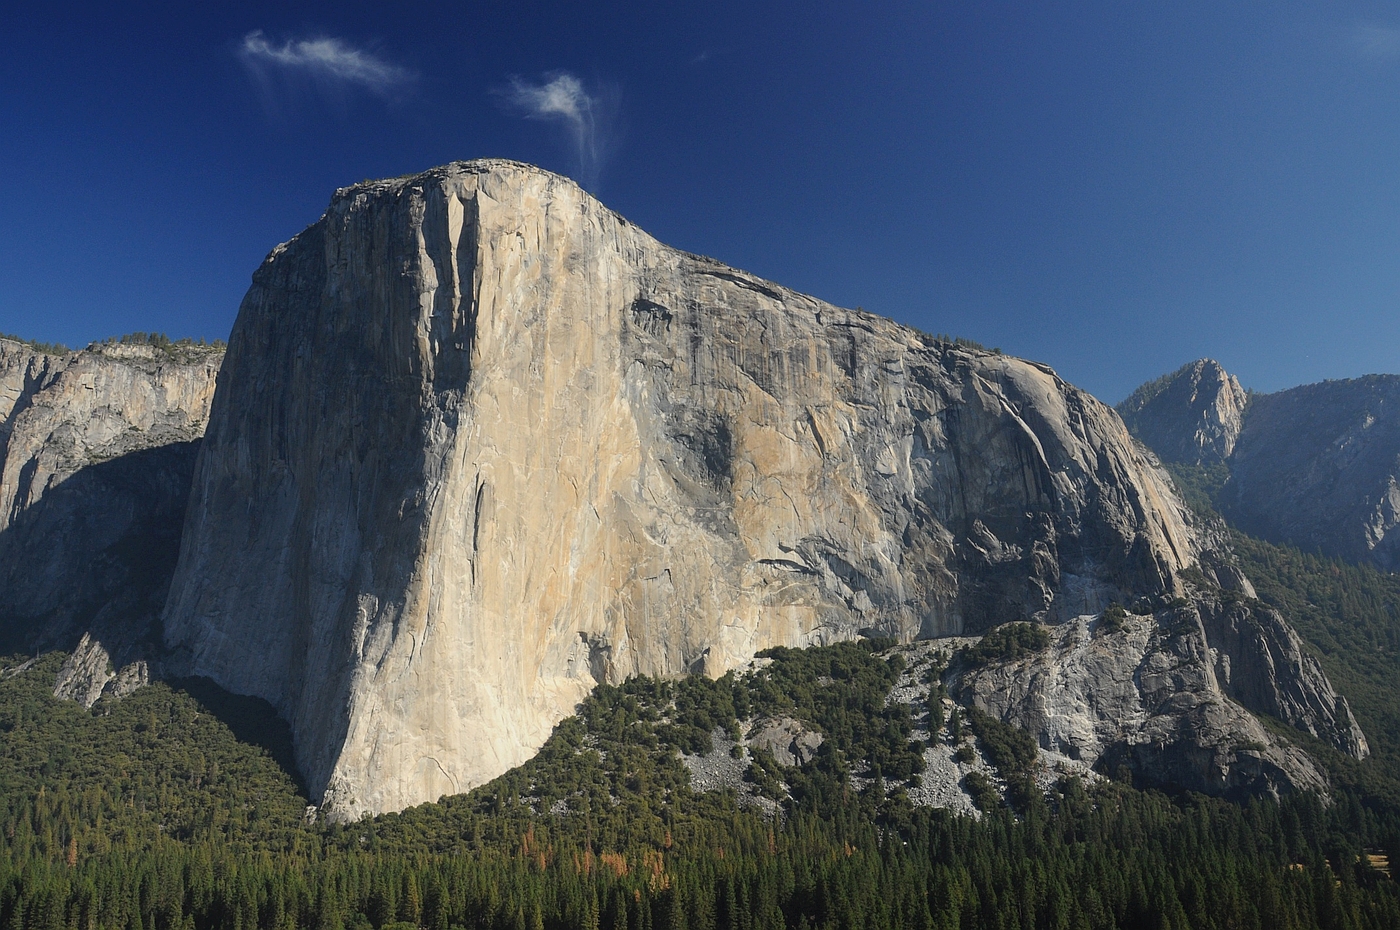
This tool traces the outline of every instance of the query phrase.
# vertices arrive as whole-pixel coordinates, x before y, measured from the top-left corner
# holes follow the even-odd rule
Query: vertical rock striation
[[[1064,620],[1129,596],[1177,594],[1176,573],[1196,560],[1196,544],[1166,483],[1111,410],[1034,363],[949,345],[869,314],[843,310],[719,264],[662,246],[563,178],[519,164],[484,160],[340,190],[321,220],[268,256],[241,307],[195,476],[180,562],[164,615],[166,641],[183,669],[272,702],[291,724],[302,771],[334,817],[390,810],[470,788],[526,759],[593,684],[637,674],[721,673],[765,646],[822,643],[874,629],[903,639],[975,631],[1012,619]]]

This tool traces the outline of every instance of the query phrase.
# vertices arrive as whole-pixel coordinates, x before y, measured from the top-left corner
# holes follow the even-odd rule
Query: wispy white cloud
[[[1360,24],[1353,28],[1350,38],[1350,43],[1354,51],[1363,58],[1371,60],[1387,60],[1400,59],[1400,28],[1371,24]]]
[[[557,122],[565,127],[575,148],[580,182],[591,189],[595,185],[613,144],[618,95],[615,88],[605,85],[595,86],[591,91],[575,76],[567,72],[552,72],[537,83],[513,77],[509,87],[499,92],[509,105],[528,118]]]
[[[394,93],[415,79],[414,73],[336,38],[324,37],[305,40],[288,40],[279,44],[269,40],[260,30],[249,33],[243,38],[239,51],[242,62],[265,84],[276,75],[310,78],[324,86],[358,86],[384,96]]]

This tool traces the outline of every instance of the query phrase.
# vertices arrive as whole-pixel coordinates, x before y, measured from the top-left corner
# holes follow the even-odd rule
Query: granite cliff
[[[1238,380],[1212,359],[1202,359],[1184,366],[1171,374],[1142,386],[1118,406],[1118,411],[1132,433],[1166,461],[1198,465],[1208,465],[1225,461],[1231,456],[1241,431],[1248,397]]]
[[[1203,359],[1140,389],[1118,408],[1135,435],[1166,461],[1190,465],[1225,464],[1229,477],[1213,500],[1221,513],[1247,533],[1354,561],[1368,561],[1387,572],[1400,569],[1400,375],[1379,375],[1307,385],[1271,394],[1252,395],[1246,405],[1237,380],[1211,361]]]
[[[724,673],[766,646],[824,643],[876,631],[900,640],[979,632],[1014,619],[1064,624],[1118,601],[1147,604],[1168,627],[1189,567],[1228,563],[1194,527],[1153,458],[1134,443],[1116,413],[1038,364],[949,344],[864,312],[841,309],[712,261],[664,247],[565,179],[518,163],[482,160],[339,190],[323,218],[267,258],[241,307],[196,468],[178,566],[163,616],[168,666],[271,701],[291,725],[301,771],[332,817],[391,810],[467,789],[525,760],[594,684],[636,674]],[[1239,692],[1245,702],[1299,690],[1314,698],[1281,715],[1345,747],[1354,726],[1314,663],[1250,672],[1268,679]],[[1316,771],[1278,751],[1265,763],[1212,755],[1212,764],[1264,770],[1273,788],[1314,784]],[[1225,745],[1275,746],[1239,708],[1198,731]],[[1189,647],[1202,701],[1227,700],[1203,625]],[[1138,659],[1178,647],[1162,635],[1136,652]]]
[[[126,689],[145,680],[147,647],[160,647],[158,619],[175,565],[197,447],[207,419],[222,352],[211,347],[96,344],[83,351],[53,355],[9,339],[0,339],[0,592],[0,638],[6,651],[77,650],[57,683],[60,693],[90,704],[106,689]]]
[[[1275,610],[1240,597],[1196,596],[1151,613],[1080,617],[1052,629],[1050,646],[1029,656],[956,672],[960,698],[1034,735],[1043,750],[1081,761],[1109,774],[1126,765],[1138,783],[1242,798],[1298,789],[1326,790],[1327,779],[1314,761],[1299,749],[1275,738],[1254,715],[1267,714],[1321,739],[1353,758],[1366,759],[1371,749],[1344,698],[1336,694],[1316,660],[1305,652],[1297,635]]]

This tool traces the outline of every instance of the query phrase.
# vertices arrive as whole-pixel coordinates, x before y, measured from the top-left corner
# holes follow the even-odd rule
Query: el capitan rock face
[[[484,160],[340,190],[321,221],[270,254],[241,306],[195,476],[179,566],[165,612],[165,640],[180,668],[272,702],[291,724],[304,776],[335,817],[395,809],[469,788],[527,759],[593,684],[639,674],[722,673],[766,646],[822,643],[877,629],[901,639],[976,631],[1013,619],[1065,620],[1132,596],[1180,593],[1176,573],[1196,561],[1198,545],[1169,486],[1111,410],[1034,363],[948,345],[870,314],[843,310],[719,264],[662,246],[562,177],[514,163]]]

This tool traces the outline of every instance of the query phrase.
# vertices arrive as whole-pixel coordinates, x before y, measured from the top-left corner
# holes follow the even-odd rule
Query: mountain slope
[[[1243,530],[1262,538],[1359,562],[1366,561],[1387,572],[1400,570],[1400,434],[1400,375],[1379,375],[1303,386],[1271,394],[1245,397],[1237,381],[1211,360],[1201,360],[1139,388],[1117,408],[1134,434],[1166,462],[1219,470],[1211,504]]]

